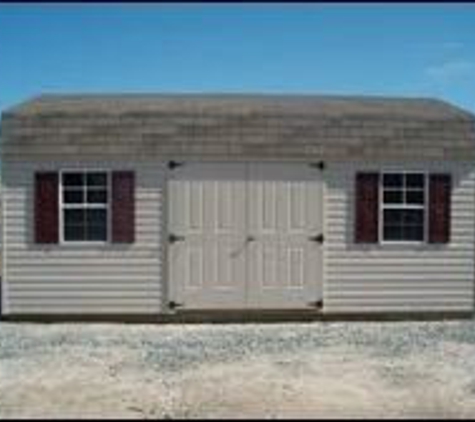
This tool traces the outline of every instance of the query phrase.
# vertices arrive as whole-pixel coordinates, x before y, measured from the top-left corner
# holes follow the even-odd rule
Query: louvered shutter
[[[428,239],[429,243],[448,243],[450,239],[451,207],[451,187],[452,183],[450,174],[430,174],[429,179],[429,226],[428,231],[429,235]]]
[[[131,171],[114,171],[112,174],[112,202],[111,206],[112,218],[112,243],[133,243],[135,239],[135,174]]]
[[[58,243],[59,239],[59,217],[58,194],[58,172],[39,172],[35,174],[35,200],[34,204],[35,232],[35,242],[51,244]]]
[[[378,243],[378,219],[379,215],[378,211],[379,207],[379,173],[374,173],[360,172],[356,174],[355,199],[355,243]]]

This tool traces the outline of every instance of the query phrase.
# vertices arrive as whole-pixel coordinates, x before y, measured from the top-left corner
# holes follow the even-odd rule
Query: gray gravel
[[[214,325],[27,324],[0,323],[0,418],[19,417],[80,417],[173,418],[258,417],[265,418],[288,417],[387,417],[460,418],[475,417],[475,320],[431,322],[362,322],[340,323],[320,322],[296,324]]]

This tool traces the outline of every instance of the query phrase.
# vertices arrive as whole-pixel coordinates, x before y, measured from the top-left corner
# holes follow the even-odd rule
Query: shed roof
[[[71,155],[95,156],[102,154],[121,157],[133,155],[148,158],[168,156],[195,156],[217,158],[321,159],[374,158],[414,158],[414,153],[429,159],[453,159],[475,157],[475,117],[470,113],[444,101],[428,98],[397,98],[357,96],[225,94],[80,94],[76,95],[42,95],[6,110],[2,117],[2,129],[5,157],[26,155],[45,156],[60,154],[64,157]]]
[[[5,113],[21,116],[45,116],[88,115],[125,116],[130,114],[179,113],[277,113],[343,117],[383,117],[421,119],[441,119],[474,118],[469,113],[453,105],[437,99],[427,98],[402,98],[366,96],[282,95],[260,94],[131,94],[89,94],[63,95],[45,94],[32,99],[11,108]]]

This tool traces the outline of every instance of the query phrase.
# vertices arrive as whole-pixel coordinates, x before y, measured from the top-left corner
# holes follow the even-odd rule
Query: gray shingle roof
[[[194,156],[214,158],[311,159],[407,159],[416,156],[429,159],[466,159],[475,156],[475,118],[470,113],[443,101],[432,99],[301,95],[195,94],[119,94],[115,95],[44,95],[13,107],[2,114],[2,129],[4,144],[4,157],[28,155],[43,157],[59,154],[63,157],[106,155],[112,157],[140,156],[146,158],[169,156]]]
[[[296,115],[302,114],[307,115],[345,117],[386,117],[420,119],[434,119],[473,118],[468,112],[440,100],[427,98],[400,98],[360,96],[286,95],[208,94],[107,94],[103,95],[95,94],[79,95],[43,95],[12,108],[6,112],[17,115],[80,115],[101,114],[108,115],[149,114],[165,112],[178,113],[201,113],[205,114],[224,113],[260,113],[264,114],[281,113]]]

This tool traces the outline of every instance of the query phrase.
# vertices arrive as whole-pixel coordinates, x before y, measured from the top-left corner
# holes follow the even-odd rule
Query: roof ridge
[[[193,107],[198,106],[215,110],[220,107],[225,111],[228,105],[232,111],[234,106],[254,108],[262,112],[269,106],[269,110],[282,109],[286,112],[294,107],[297,112],[334,115],[357,115],[369,117],[373,116],[382,118],[386,115],[394,117],[424,119],[467,119],[474,120],[475,116],[470,112],[441,99],[429,97],[367,95],[299,93],[255,93],[196,92],[192,93],[178,92],[131,92],[121,93],[117,92],[103,93],[43,93],[5,110],[4,115],[16,114],[21,115],[54,115],[80,114],[95,113],[116,114],[162,112],[169,107],[174,112],[194,110]]]
[[[177,91],[165,92],[167,91],[155,92],[126,91],[122,92],[98,92],[64,93],[44,92],[32,98],[31,101],[41,100],[44,98],[81,98],[90,97],[101,98],[140,97],[148,98],[159,97],[172,97],[211,98],[220,97],[237,98],[241,97],[270,98],[297,98],[339,100],[360,100],[411,101],[437,101],[438,99],[434,97],[418,96],[393,96],[381,94],[339,94],[321,93],[299,92],[275,92],[239,91],[241,92],[225,91],[203,92],[185,91],[181,92]]]

